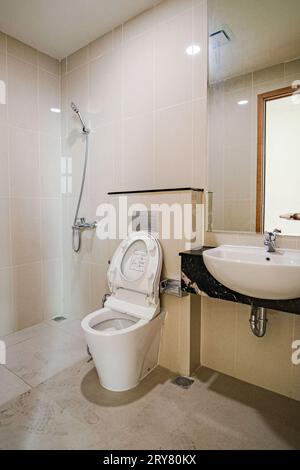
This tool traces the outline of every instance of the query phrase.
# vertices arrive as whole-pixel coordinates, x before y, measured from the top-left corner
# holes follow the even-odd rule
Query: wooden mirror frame
[[[264,198],[265,176],[265,135],[266,113],[266,102],[278,99],[295,94],[298,94],[300,90],[300,84],[297,83],[297,85],[293,87],[287,87],[270,91],[258,95],[257,100],[257,168],[256,191],[256,233],[262,233],[264,226],[263,220],[264,216]]]

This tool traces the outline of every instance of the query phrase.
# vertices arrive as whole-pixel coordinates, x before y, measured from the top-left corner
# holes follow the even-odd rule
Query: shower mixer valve
[[[90,223],[86,221],[84,217],[76,219],[76,221],[73,225],[72,227],[73,229],[82,231],[87,230],[91,230],[96,229],[97,225],[97,222],[95,221]]]

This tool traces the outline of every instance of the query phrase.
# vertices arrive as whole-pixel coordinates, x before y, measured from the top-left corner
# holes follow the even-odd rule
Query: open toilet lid
[[[149,232],[133,232],[124,240],[120,244],[114,254],[109,267],[107,276],[110,290],[114,294],[123,290],[146,296],[153,304],[159,296],[159,285],[162,262],[161,248],[159,242]]]

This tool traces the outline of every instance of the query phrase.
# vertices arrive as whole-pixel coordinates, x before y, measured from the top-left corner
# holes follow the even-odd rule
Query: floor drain
[[[56,322],[61,322],[67,319],[65,318],[67,317],[61,316],[57,316],[51,319]]]
[[[187,377],[182,376],[178,376],[171,382],[174,384],[182,388],[187,389],[194,383],[194,380],[191,379]]]

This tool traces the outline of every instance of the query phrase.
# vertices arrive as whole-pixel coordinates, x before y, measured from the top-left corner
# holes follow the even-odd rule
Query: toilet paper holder
[[[168,278],[163,280],[160,283],[160,293],[163,294],[172,295],[178,297],[183,297],[189,294],[181,290],[181,280],[171,279]]]

